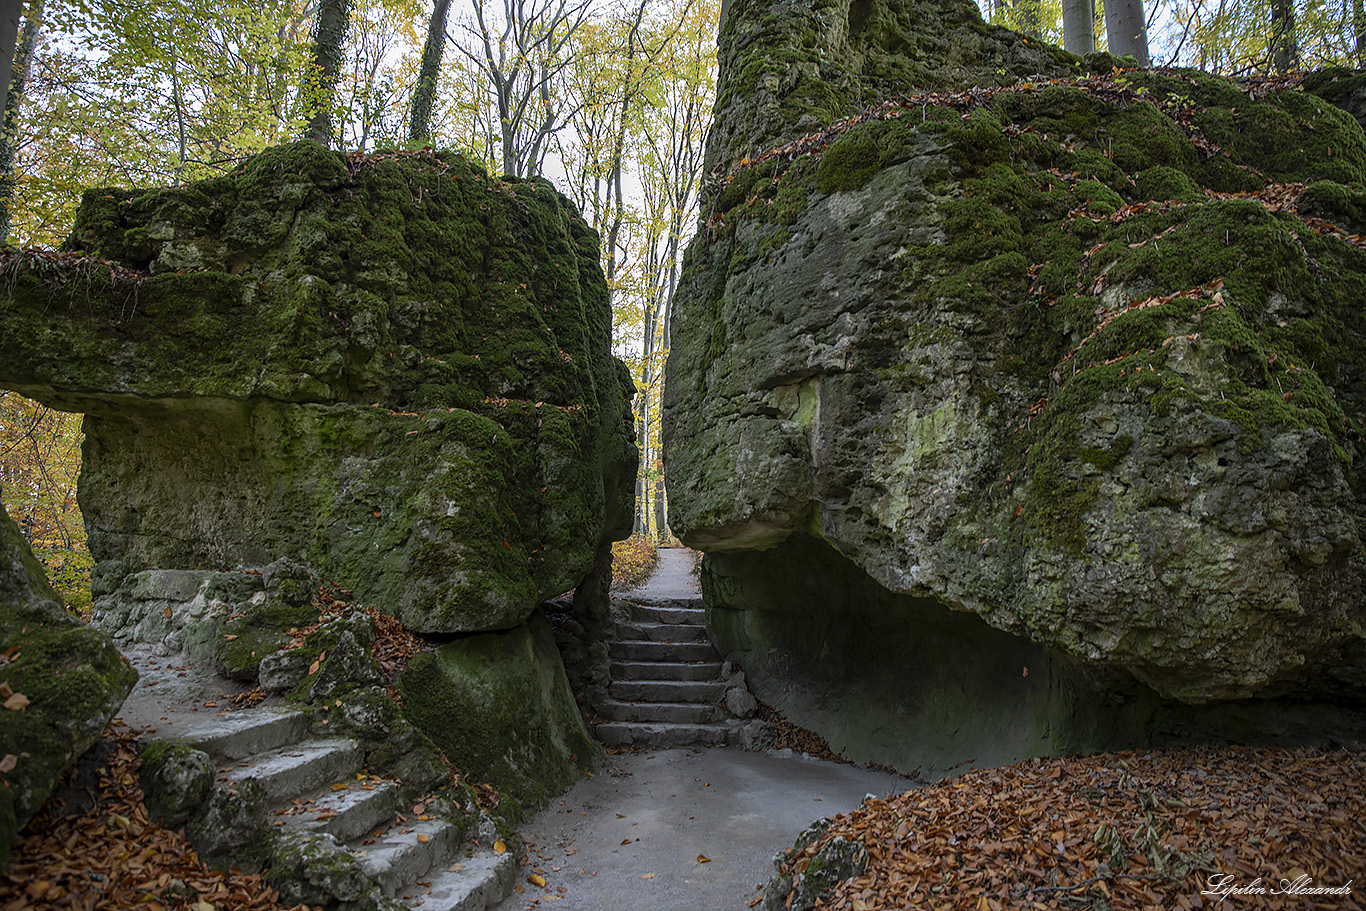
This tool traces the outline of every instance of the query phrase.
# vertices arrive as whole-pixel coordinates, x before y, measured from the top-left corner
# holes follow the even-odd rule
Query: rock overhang
[[[1282,695],[1361,700],[1359,649],[1366,620],[1358,448],[1364,420],[1362,250],[1351,226],[1366,166],[1366,142],[1352,117],[1288,83],[1230,83],[1195,71],[1125,71],[1109,58],[1071,59],[994,32],[982,41],[1011,44],[1047,65],[1008,72],[919,69],[924,79],[887,89],[835,35],[795,51],[773,8],[748,4],[732,10],[722,37],[722,87],[798,72],[812,58],[864,87],[864,112],[792,129],[798,94],[725,95],[712,148],[714,202],[690,253],[674,317],[664,425],[674,528],[685,541],[715,552],[770,548],[791,533],[818,537],[892,592],[933,597],[1098,669],[1112,668],[1169,698],[1192,703]],[[964,33],[985,35],[965,12]]]
[[[610,312],[594,234],[548,182],[494,180],[458,154],[394,153],[347,157],[304,142],[269,150],[222,177],[177,189],[87,191],[71,238],[61,252],[8,251],[0,327],[8,352],[0,383],[52,405],[88,414],[81,495],[96,559],[173,568],[231,568],[293,557],[382,606],[419,631],[448,632],[515,627],[541,599],[571,587],[588,571],[599,544],[628,533],[634,465],[628,377],[610,352]]]

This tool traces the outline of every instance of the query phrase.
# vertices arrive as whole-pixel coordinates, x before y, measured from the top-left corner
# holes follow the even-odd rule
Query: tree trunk
[[[409,135],[411,141],[428,141],[430,134],[430,121],[435,98],[438,76],[446,41],[446,28],[451,0],[435,0],[422,57],[421,65],[414,93],[411,112]]]
[[[1299,68],[1299,51],[1297,42],[1294,0],[1271,0],[1271,63],[1275,73],[1284,74]]]
[[[1107,39],[1110,53],[1116,56],[1133,56],[1140,67],[1150,66],[1145,18],[1142,0],[1113,0],[1105,4],[1105,12]]]
[[[1095,15],[1094,8],[1094,0],[1062,0],[1064,47],[1067,51],[1079,55],[1091,54],[1095,49],[1094,26]]]
[[[16,180],[14,161],[19,121],[19,115],[32,65],[44,11],[44,0],[32,0],[18,32],[12,55],[0,129],[0,244],[8,244],[11,229],[13,200]],[[4,10],[0,15],[7,17],[10,11]]]
[[[336,86],[342,62],[343,49],[349,24],[351,0],[321,0],[319,5],[313,57],[307,78],[309,82],[304,94],[308,100],[309,116],[305,137],[316,141],[325,146],[330,146],[333,132],[332,113]]]
[[[1354,55],[1357,68],[1366,67],[1366,4],[1361,0],[1353,0],[1353,7]]]
[[[23,0],[0,0],[0,74],[12,73],[20,27],[20,22],[23,18],[24,8]],[[9,80],[4,80],[0,86],[0,110],[4,110],[7,105],[9,86]]]

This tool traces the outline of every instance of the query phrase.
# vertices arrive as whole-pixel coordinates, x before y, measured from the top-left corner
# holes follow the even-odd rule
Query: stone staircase
[[[632,745],[659,748],[741,743],[751,723],[735,717],[725,704],[729,683],[721,678],[722,660],[706,633],[704,608],[699,600],[614,601],[613,613],[618,616],[617,638],[609,643],[610,665],[609,700],[596,706],[597,717],[591,726],[593,735],[604,744],[615,746]]]
[[[403,801],[399,783],[369,775],[362,768],[363,755],[358,742],[346,738],[310,739],[306,716],[293,708],[262,708],[239,711],[180,731],[173,738],[206,752],[217,765],[215,791],[259,789],[267,803],[266,821],[279,831],[317,836],[300,842],[299,852],[314,851],[336,855],[343,863],[319,863],[318,868],[342,869],[351,880],[341,890],[343,903],[371,890],[373,884],[398,905],[430,911],[487,911],[511,893],[518,869],[516,856],[508,850],[500,854],[469,839],[475,835],[488,846],[498,837],[486,819],[472,825],[473,818],[436,799],[415,807]]]

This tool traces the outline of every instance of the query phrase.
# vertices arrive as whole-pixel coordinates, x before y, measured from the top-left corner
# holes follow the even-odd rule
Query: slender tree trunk
[[[1062,0],[1064,47],[1067,51],[1079,55],[1089,54],[1095,51],[1094,27],[1095,17],[1094,0]]]
[[[24,12],[24,0],[0,0],[0,74],[8,74],[12,73],[20,29],[20,25]],[[0,110],[4,110],[7,105],[9,86],[9,79],[5,79],[0,86]]]
[[[1142,0],[1111,0],[1105,4],[1105,12],[1107,39],[1110,53],[1117,56],[1133,56],[1140,67],[1150,66],[1145,17]]]
[[[18,132],[20,108],[24,98],[44,13],[44,0],[32,0],[18,32],[12,56],[0,130],[0,244],[8,244],[12,221],[12,211],[16,178],[14,162]],[[0,14],[8,17],[8,9]]]
[[[349,24],[351,0],[322,0],[319,5],[313,59],[308,78],[312,83],[304,94],[309,100],[309,118],[305,136],[329,147],[333,132],[332,115],[336,86],[341,66],[345,39]]]
[[[1297,41],[1294,0],[1271,0],[1271,62],[1274,71],[1281,74],[1288,73],[1299,68],[1299,51]]]
[[[410,120],[409,137],[410,141],[427,141],[430,136],[430,122],[434,103],[439,72],[446,41],[446,28],[451,0],[435,0],[422,57],[418,80],[414,93]]]
[[[1352,15],[1354,38],[1353,50],[1357,68],[1366,67],[1366,4],[1361,0],[1352,0]]]

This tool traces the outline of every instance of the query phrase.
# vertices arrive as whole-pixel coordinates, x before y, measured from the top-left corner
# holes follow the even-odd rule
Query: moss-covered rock
[[[718,198],[743,185],[745,198],[713,213],[689,250],[675,306],[665,392],[664,437],[673,529],[687,542],[718,553],[769,549],[799,534],[822,540],[890,593],[968,613],[1123,687],[1150,687],[1159,697],[1188,703],[1289,697],[1355,702],[1366,696],[1366,549],[1363,545],[1361,434],[1366,425],[1366,252],[1354,237],[1366,169],[1366,137],[1351,116],[1307,90],[1258,90],[1189,70],[1116,70],[1113,59],[1052,57],[1021,37],[985,29],[972,9],[906,0],[867,4],[733,4],[722,34],[722,94],[711,148]],[[859,73],[849,23],[862,16],[881,42],[899,21],[940,23],[877,53],[905,59],[882,68],[888,79],[857,76],[863,115],[781,94],[784,74]],[[924,42],[1035,63],[1030,71],[932,63]],[[778,74],[776,94],[725,92],[765,73]],[[802,39],[801,18],[832,20]],[[756,595],[744,610],[781,609]],[[912,736],[886,716],[888,736]],[[776,156],[755,155],[801,136]],[[1052,78],[1003,85],[1031,72]]]
[[[157,741],[140,745],[139,756],[141,762],[140,777],[149,816],[169,828],[175,828],[185,823],[202,807],[213,786],[216,769],[208,754],[188,744],[169,741]]]
[[[527,617],[537,601],[573,587],[590,568],[599,543],[628,534],[635,456],[628,405],[632,384],[610,349],[610,312],[594,234],[546,181],[496,181],[458,154],[400,153],[350,159],[303,142],[266,151],[225,176],[181,189],[88,191],[66,250],[64,258],[11,251],[4,256],[5,294],[0,299],[0,343],[11,353],[0,367],[0,385],[87,415],[81,496],[93,555],[107,566],[228,569],[290,558],[351,589],[416,630],[447,632],[507,628]]]
[[[589,738],[571,693],[549,624],[538,613],[525,624],[506,632],[461,637],[431,652],[414,657],[397,681],[405,715],[441,749],[449,761],[465,775],[494,784],[508,802],[503,808],[514,821],[523,813],[540,807],[576,780],[595,760],[596,747]]]
[[[0,703],[0,756],[14,761],[12,767],[0,775],[0,867],[7,857],[14,838],[52,791],[60,774],[97,739],[133,687],[138,676],[104,635],[69,616],[15,524],[0,507]]]

